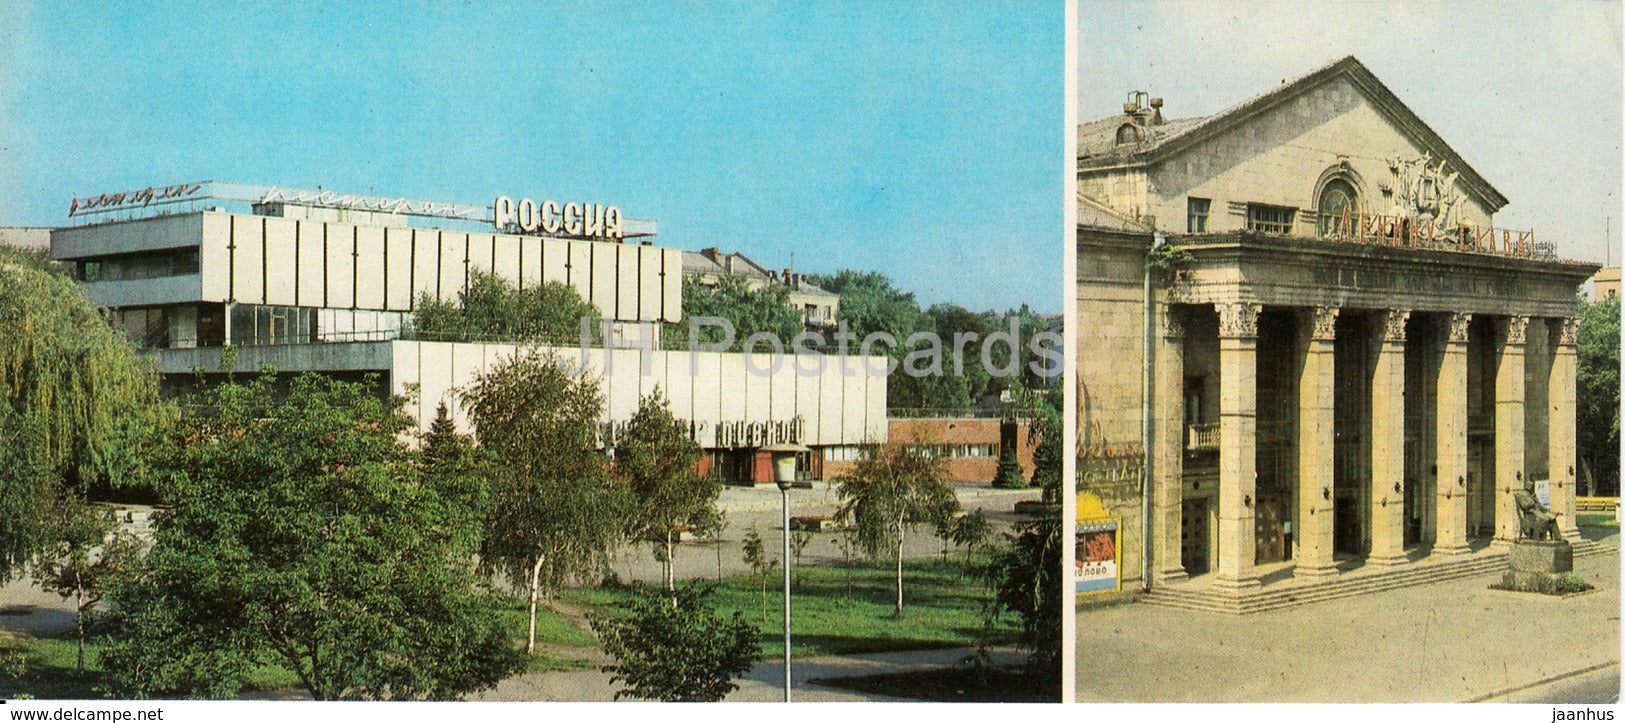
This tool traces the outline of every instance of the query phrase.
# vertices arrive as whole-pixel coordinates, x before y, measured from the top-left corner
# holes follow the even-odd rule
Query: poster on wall
[[[1113,519],[1087,523],[1079,522],[1076,537],[1075,574],[1075,593],[1080,594],[1107,592],[1114,592],[1120,589],[1121,581],[1118,554],[1119,544],[1119,520]]]

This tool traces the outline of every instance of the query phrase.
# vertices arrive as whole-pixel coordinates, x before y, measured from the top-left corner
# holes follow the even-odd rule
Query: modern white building
[[[625,218],[611,205],[503,199],[481,206],[205,182],[75,199],[69,217],[90,222],[50,232],[52,258],[72,264],[91,295],[132,338],[153,352],[168,389],[182,393],[198,375],[220,370],[226,346],[235,349],[237,371],[274,367],[279,373],[320,372],[356,379],[376,374],[390,392],[415,399],[410,410],[425,430],[443,402],[463,425],[456,390],[522,347],[521,343],[456,343],[415,339],[410,318],[423,297],[456,301],[475,272],[493,273],[523,289],[554,280],[572,286],[603,315],[609,347],[553,349],[602,379],[608,429],[632,416],[641,397],[660,388],[727,479],[770,482],[762,446],[789,440],[815,448],[802,467],[811,477],[821,475],[822,449],[884,440],[887,432],[884,367],[851,355],[773,361],[765,355],[662,350],[661,326],[682,323],[683,251],[654,245],[655,223]],[[225,204],[249,205],[246,212],[227,210]]]

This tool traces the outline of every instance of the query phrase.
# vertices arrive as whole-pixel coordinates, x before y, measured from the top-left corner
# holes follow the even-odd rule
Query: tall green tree
[[[1028,481],[1013,447],[1005,447],[1001,452],[998,458],[995,477],[992,482],[993,486],[1003,488],[1022,488],[1027,486]]]
[[[730,350],[740,350],[751,335],[760,332],[772,333],[788,351],[794,337],[804,329],[802,314],[790,304],[788,288],[781,284],[751,284],[739,277],[725,276],[713,285],[690,283],[683,284],[683,314],[688,317],[713,317],[727,320],[734,328],[734,337]],[[716,326],[705,325],[698,327],[698,341],[707,344],[718,344],[726,339],[725,332]],[[668,325],[666,333],[670,338],[688,340],[690,333],[688,323]],[[757,347],[761,353],[767,353],[767,348]]]
[[[597,338],[602,313],[582,298],[575,288],[561,282],[551,281],[521,289],[504,277],[488,272],[472,271],[466,287],[454,302],[423,294],[420,298],[413,319],[415,330],[424,338],[449,341],[505,340],[529,340],[568,344],[578,341],[582,319],[589,321],[590,338]]]
[[[1619,297],[1614,297],[1591,303],[1583,303],[1580,308],[1577,347],[1577,412],[1578,454],[1581,463],[1582,479],[1589,479],[1590,494],[1619,494],[1620,402],[1621,398],[1620,365],[1621,334]]]
[[[624,618],[595,618],[590,622],[606,650],[617,662],[602,669],[613,674],[612,682],[627,684],[614,694],[617,700],[624,696],[669,702],[717,702],[739,687],[732,679],[748,671],[760,656],[760,645],[756,629],[737,611],[725,619],[707,601],[709,589],[684,588],[663,593],[641,592],[632,604],[631,614]]]
[[[258,665],[276,664],[294,673],[311,696],[318,699],[449,699],[496,684],[521,662],[507,641],[494,601],[475,592],[473,520],[460,510],[462,492],[446,489],[441,475],[428,474],[403,438],[413,421],[401,412],[401,400],[381,398],[369,386],[310,374],[294,377],[283,390],[269,371],[246,383],[227,382],[207,392],[168,442],[161,494],[170,511],[158,519],[144,567],[114,590],[114,632],[101,657],[118,695],[133,697],[231,697]]]
[[[111,327],[80,286],[42,255],[0,247],[0,436],[5,448],[0,457],[0,582],[19,572],[35,553],[64,538],[49,528],[52,521],[63,519],[63,508],[82,505],[92,488],[129,484],[140,466],[151,435],[165,423],[166,409],[158,401],[156,378],[149,364],[137,357],[131,343]]]
[[[925,313],[933,319],[933,325],[949,355],[945,357],[946,371],[963,377],[966,394],[970,401],[988,393],[990,377],[981,360],[980,349],[983,342],[991,332],[998,330],[998,318],[990,313],[978,313],[953,304],[939,303],[931,306]],[[967,343],[961,345],[955,343],[956,335]]]
[[[894,335],[900,343],[916,331],[930,330],[931,319],[923,315],[913,293],[896,288],[888,277],[880,273],[845,269],[833,275],[813,276],[814,283],[840,296],[838,320],[846,322],[850,331],[860,340],[871,333],[886,332]]]
[[[486,571],[502,574],[510,582],[529,587],[529,629],[526,652],[534,652],[536,610],[541,597],[553,593],[569,581],[602,572],[623,534],[629,503],[625,488],[609,477],[606,458],[598,451],[598,425],[604,408],[598,381],[567,366],[557,355],[535,351],[525,351],[479,375],[462,396],[490,475],[490,500],[479,560]]]
[[[838,477],[839,516],[855,525],[859,545],[871,558],[894,557],[896,565],[896,592],[895,613],[900,619],[904,610],[904,584],[903,561],[905,538],[912,527],[919,524],[934,525],[960,511],[957,499],[947,483],[943,462],[930,453],[930,445],[889,442],[870,446],[850,471]]]
[[[1040,489],[1044,503],[1061,504],[1061,492],[1062,467],[1065,450],[1063,443],[1063,426],[1060,413],[1046,402],[1029,424],[1029,441],[1036,444],[1033,459],[1034,467],[1031,478],[1031,485]]]
[[[59,507],[53,542],[35,558],[32,577],[42,589],[72,601],[77,642],[76,669],[81,674],[85,669],[86,639],[90,628],[97,618],[97,606],[120,576],[126,575],[141,563],[142,544],[133,532],[117,529],[116,521],[83,506]]]
[[[674,568],[675,544],[683,531],[701,529],[718,517],[716,503],[721,491],[721,483],[713,476],[701,476],[697,472],[701,451],[690,435],[687,423],[674,417],[664,396],[658,390],[642,399],[638,409],[615,444],[612,473],[625,484],[632,501],[632,511],[628,518],[628,531],[635,538],[659,540],[664,582],[669,591],[675,591]]]
[[[1013,613],[1021,619],[1021,628],[1017,643],[1030,653],[1026,670],[1031,679],[1049,685],[1059,685],[1061,681],[1062,606],[1066,604],[1062,594],[1061,528],[1059,511],[1051,510],[1038,519],[1019,523],[1013,533],[1006,533],[1006,544],[996,551],[985,571],[984,578],[994,593],[987,614],[989,627],[1003,614]]]

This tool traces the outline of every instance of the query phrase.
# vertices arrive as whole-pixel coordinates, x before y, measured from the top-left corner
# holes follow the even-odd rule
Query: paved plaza
[[[677,579],[717,578],[719,562],[725,577],[750,573],[742,558],[742,541],[753,527],[763,540],[768,556],[775,560],[780,556],[782,519],[781,492],[773,485],[753,487],[725,486],[718,504],[725,511],[727,520],[720,546],[705,539],[684,542],[675,553]],[[1042,495],[1038,489],[1005,490],[984,486],[955,486],[956,495],[967,513],[980,510],[990,520],[996,536],[1026,516],[1014,512],[1014,505],[1021,500],[1037,500]],[[662,568],[651,545],[627,545],[618,552],[611,568],[624,581],[658,583],[662,578]],[[829,482],[814,482],[811,489],[794,489],[790,492],[791,516],[832,515],[839,506],[837,491]],[[832,532],[814,534],[804,549],[799,563],[805,566],[837,565],[844,559],[837,543],[840,535]],[[905,557],[916,558],[941,554],[942,543],[927,526],[918,526],[905,541]]]
[[[1079,609],[1076,622],[1077,666],[1076,696],[1080,702],[1453,702],[1474,700],[1579,702],[1603,696],[1618,697],[1620,647],[1620,559],[1617,550],[1575,560],[1575,572],[1598,589],[1567,598],[1491,590],[1497,573],[1241,616],[1185,610],[1137,603]]]

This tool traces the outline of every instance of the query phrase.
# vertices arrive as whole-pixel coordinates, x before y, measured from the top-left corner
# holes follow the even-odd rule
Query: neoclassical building
[[[1131,93],[1122,113],[1078,128],[1079,489],[1099,497],[1123,525],[1120,564],[1126,581],[1244,611],[1272,588],[1325,587],[1372,576],[1419,581],[1494,564],[1518,531],[1511,493],[1529,481],[1548,499],[1566,536],[1579,538],[1574,518],[1576,293],[1597,266],[1562,259],[1532,231],[1497,228],[1493,216],[1508,200],[1352,56],[1210,117],[1164,119],[1162,99]]]

